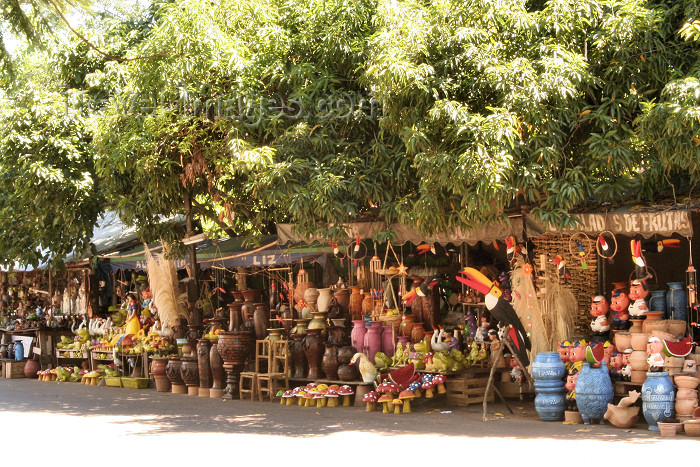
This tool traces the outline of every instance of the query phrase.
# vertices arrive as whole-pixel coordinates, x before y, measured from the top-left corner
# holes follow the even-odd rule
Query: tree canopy
[[[89,148],[101,197],[114,202],[124,222],[139,226],[144,239],[175,235],[160,227],[162,218],[186,212],[209,227],[237,235],[268,233],[276,222],[294,222],[303,231],[338,239],[343,222],[380,219],[411,224],[428,234],[503,220],[519,206],[558,227],[574,222],[577,209],[628,199],[652,200],[672,192],[680,203],[700,180],[700,90],[697,41],[700,34],[696,1],[588,0],[442,0],[438,1],[334,0],[307,2],[297,0],[183,0],[157,3],[139,19],[102,33],[107,44],[111,36],[122,37],[114,53],[127,61],[100,58],[84,76],[95,85],[81,85],[104,101],[88,109]],[[70,76],[73,62],[65,61],[64,76]]]

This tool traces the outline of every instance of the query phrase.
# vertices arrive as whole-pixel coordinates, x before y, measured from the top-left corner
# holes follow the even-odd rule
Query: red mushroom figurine
[[[376,411],[376,404],[379,398],[379,394],[375,391],[370,391],[364,395],[363,400],[366,404],[366,412],[372,412]]]
[[[351,386],[347,385],[342,385],[337,391],[338,395],[343,397],[343,402],[341,406],[346,407],[350,406],[351,398],[351,396],[355,393]]]
[[[433,397],[433,393],[434,383],[431,381],[426,381],[422,384],[421,388],[425,393],[425,397],[427,398],[431,398]]]
[[[447,380],[447,378],[443,375],[436,375],[433,379],[433,384],[437,386],[439,395],[440,394],[442,394],[446,393],[446,389],[444,385],[444,384]]]

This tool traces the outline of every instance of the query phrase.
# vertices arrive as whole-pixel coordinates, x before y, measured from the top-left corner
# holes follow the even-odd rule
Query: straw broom
[[[558,343],[572,338],[574,330],[574,325],[578,307],[576,298],[571,289],[548,277],[546,281],[546,291],[542,301],[545,321],[549,332],[548,339],[551,350],[557,347]]]
[[[540,352],[545,352],[549,350],[549,344],[543,319],[541,306],[536,294],[531,273],[527,274],[523,271],[524,261],[519,259],[514,270],[510,272],[513,292],[512,305],[517,314],[529,335],[531,343],[531,356],[530,360],[534,361],[536,354]]]
[[[175,325],[178,318],[187,319],[188,315],[186,307],[183,307],[180,300],[179,287],[179,283],[177,277],[177,271],[173,261],[168,260],[161,254],[153,255],[146,247],[147,269],[150,289],[155,302],[163,329],[170,329]]]

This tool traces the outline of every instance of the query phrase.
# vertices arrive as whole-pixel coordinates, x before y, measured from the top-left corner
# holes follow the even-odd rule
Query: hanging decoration
[[[577,232],[570,237],[568,246],[571,257],[578,257],[581,262],[581,266],[584,271],[589,267],[586,262],[586,258],[592,251],[593,243],[590,237],[583,232]]]
[[[596,243],[596,251],[599,256],[606,259],[612,263],[614,262],[613,257],[617,254],[618,250],[618,246],[616,238],[614,234],[610,230],[600,232],[597,236]]]

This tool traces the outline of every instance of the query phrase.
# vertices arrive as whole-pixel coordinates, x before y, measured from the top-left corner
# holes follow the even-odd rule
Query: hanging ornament
[[[578,232],[570,237],[568,246],[569,248],[569,252],[572,257],[578,257],[581,262],[581,266],[583,270],[587,270],[586,256],[592,251],[592,241],[588,235],[583,232]]]

